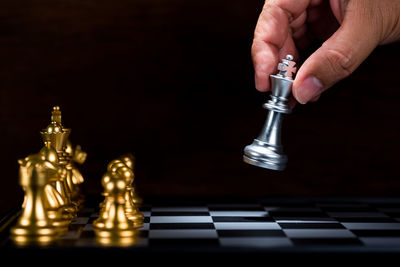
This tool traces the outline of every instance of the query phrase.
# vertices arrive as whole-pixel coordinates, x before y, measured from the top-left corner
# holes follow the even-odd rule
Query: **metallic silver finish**
[[[263,128],[259,136],[254,140],[252,144],[245,147],[243,158],[244,162],[260,167],[276,170],[284,170],[286,167],[287,157],[283,152],[281,141],[281,127],[283,114],[288,114],[292,112],[288,104],[293,82],[292,75],[296,70],[295,65],[296,63],[292,61],[293,57],[291,55],[287,55],[278,66],[279,74],[275,75],[270,75],[271,81],[271,99],[262,106],[269,110],[267,118]]]

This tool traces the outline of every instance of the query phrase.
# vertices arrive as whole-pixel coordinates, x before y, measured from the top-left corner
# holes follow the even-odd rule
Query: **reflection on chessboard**
[[[87,154],[81,150],[80,146],[73,147],[68,139],[71,131],[62,125],[60,108],[56,105],[52,111],[50,124],[40,132],[45,146],[38,152],[18,161],[20,167],[19,182],[24,191],[25,195],[21,213],[15,224],[10,230],[12,239],[17,246],[46,246],[52,244],[61,238],[71,236],[71,230],[83,220],[79,216],[85,197],[81,194],[80,186],[85,180],[75,164],[81,164],[86,160]],[[130,244],[136,240],[137,229],[143,226],[144,216],[137,210],[142,201],[134,189],[134,158],[132,154],[125,154],[109,163],[101,181],[104,188],[104,200],[101,204],[101,213],[93,224],[98,239],[107,244],[121,243]]]
[[[236,204],[223,202],[209,202],[172,201],[166,200],[150,201],[154,204],[143,204],[141,211],[145,217],[143,227],[137,230],[133,243],[102,243],[96,238],[93,223],[99,216],[99,209],[96,201],[89,201],[86,205],[78,214],[76,221],[72,222],[67,233],[56,242],[53,246],[66,247],[91,247],[125,245],[133,248],[140,247],[179,247],[236,248],[275,249],[317,247],[328,250],[340,246],[343,250],[375,248],[395,249],[400,247],[400,199],[351,199],[347,200],[327,199],[321,199],[314,201],[298,199],[268,199],[251,202],[244,202]],[[12,247],[12,242],[7,245]]]

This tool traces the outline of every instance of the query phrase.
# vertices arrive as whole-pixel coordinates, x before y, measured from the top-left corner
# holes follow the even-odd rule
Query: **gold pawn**
[[[120,160],[123,162],[134,172],[135,162],[135,157],[130,153],[121,155]],[[137,194],[136,187],[134,184],[134,180],[132,184],[131,196],[132,200],[138,209],[143,203],[143,199]]]
[[[138,209],[132,199],[132,195],[131,194],[133,189],[132,184],[134,180],[134,174],[131,168],[127,167],[127,165],[118,159],[112,161],[108,166],[108,171],[114,172],[125,179],[127,186],[126,185],[125,200],[126,200],[125,207],[125,212],[129,220],[130,220],[134,223],[135,227],[139,228],[143,226],[144,222],[144,216]]]
[[[58,238],[60,234],[56,227],[53,226],[53,222],[48,216],[44,202],[45,197],[44,188],[49,182],[49,177],[57,174],[57,168],[51,162],[43,160],[40,155],[36,154],[28,157],[23,160],[19,160],[20,168],[20,184],[23,188],[25,192],[25,201],[22,213],[16,224],[11,230],[12,238],[17,244],[22,245],[30,244],[32,243],[46,245],[52,242]]]
[[[99,222],[107,219],[108,213],[103,211],[106,209],[107,210],[109,209],[110,199],[111,198],[107,198],[107,194],[108,195],[105,191],[101,194],[106,197],[105,198],[103,202],[99,204],[100,209]],[[108,186],[107,185],[110,181],[112,176],[110,172],[106,172],[103,176],[101,182],[102,185],[104,189]]]
[[[126,182],[124,177],[121,177],[115,173],[106,173],[102,180],[108,180],[104,188],[107,195],[104,208],[101,211],[99,218],[94,221],[93,223],[95,231],[97,237],[102,238],[123,238],[136,236],[137,232],[133,224],[127,217],[125,213],[125,205],[126,201],[124,196],[126,191]]]
[[[115,164],[120,163],[122,163],[121,160],[117,159],[110,162],[107,166],[107,172],[114,172],[116,171],[116,167]],[[106,184],[109,180],[107,179],[110,179],[110,176],[106,175],[104,175],[102,181],[102,185],[104,188]],[[105,202],[107,195],[106,191],[105,190],[102,194],[105,198],[103,202],[100,203],[99,207],[102,208],[105,206]]]

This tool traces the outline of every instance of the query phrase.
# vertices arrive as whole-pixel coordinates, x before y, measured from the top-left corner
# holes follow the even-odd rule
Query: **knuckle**
[[[349,76],[354,70],[354,64],[352,58],[347,54],[337,49],[328,49],[326,52],[325,56],[327,64],[328,64],[333,72],[334,73],[338,76],[343,78]]]

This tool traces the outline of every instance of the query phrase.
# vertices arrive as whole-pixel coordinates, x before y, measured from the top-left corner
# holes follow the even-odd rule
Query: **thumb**
[[[367,12],[368,8],[362,5],[350,5],[350,3],[361,3],[357,1],[351,1],[347,7],[346,13],[342,24],[336,32],[317,50],[305,61],[299,70],[293,85],[293,94],[297,101],[304,104],[313,99],[337,82],[351,74],[368,56],[379,43],[379,34],[378,30],[380,27],[378,21],[371,12]]]

